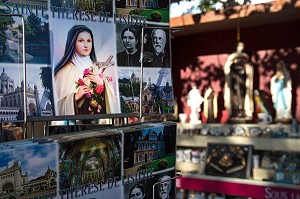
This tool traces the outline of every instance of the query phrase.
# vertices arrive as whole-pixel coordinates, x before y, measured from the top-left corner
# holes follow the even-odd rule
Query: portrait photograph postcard
[[[117,59],[117,63],[118,67],[141,67],[141,36],[142,26],[135,25],[131,25],[115,24],[116,28],[116,35],[117,53],[116,55]]]
[[[55,115],[76,115],[99,114],[112,114],[121,112],[118,96],[118,83],[115,53],[115,34],[114,25],[110,23],[88,22],[83,23],[78,20],[67,20],[52,18],[53,27],[51,26],[52,33],[53,57],[53,84],[55,107]],[[86,38],[91,44],[90,49],[87,55],[91,58],[89,59],[83,59],[88,57],[79,53],[75,46],[76,40],[81,39],[83,43]],[[81,88],[81,93],[77,91]],[[85,51],[85,47],[81,47]]]
[[[173,168],[170,169],[154,173],[152,178],[149,178],[146,183],[147,185],[145,192],[146,198],[149,199],[155,198],[156,199],[174,199],[175,197],[175,193],[176,185],[175,181],[176,181],[175,177],[176,177],[175,169]]]
[[[169,35],[169,27],[164,27],[152,25],[148,25],[150,26],[144,27],[142,34],[142,47],[143,67],[146,68],[152,67],[155,68],[170,68],[171,66],[170,44]]]
[[[146,178],[140,179],[135,182],[126,184],[125,182],[124,187],[124,199],[130,199],[135,197],[137,198],[139,197],[145,199],[154,199],[152,198],[159,199],[169,198],[171,199],[175,198],[175,172],[171,170],[170,171],[153,173]],[[154,192],[154,196],[153,198],[153,194]]]

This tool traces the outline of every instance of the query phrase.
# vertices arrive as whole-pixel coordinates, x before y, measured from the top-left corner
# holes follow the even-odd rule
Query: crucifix
[[[115,63],[111,61],[113,57],[114,56],[110,55],[105,62],[97,62],[96,64],[100,70],[101,69],[102,69],[101,73],[103,73],[106,69],[107,68],[111,66],[114,66],[115,64]]]

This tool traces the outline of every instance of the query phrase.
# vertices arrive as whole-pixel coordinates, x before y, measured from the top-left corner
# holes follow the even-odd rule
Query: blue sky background
[[[44,175],[49,165],[52,170],[56,170],[57,166],[57,159],[58,153],[57,148],[57,144],[52,143],[52,144],[35,145],[31,147],[28,147],[25,149],[20,148],[8,150],[0,152],[0,171],[4,170],[7,166],[9,167],[13,165],[14,161],[18,161],[20,166],[24,175],[27,170],[29,176],[29,180],[31,180]]]
[[[118,78],[121,79],[125,78],[130,79],[133,72],[134,72],[137,78],[141,79],[141,68],[139,67],[118,67]]]
[[[143,82],[148,82],[150,77],[151,79],[151,83],[153,83],[157,86],[165,86],[167,81],[168,81],[170,86],[174,85],[172,84],[171,69],[172,68],[144,68],[143,71]],[[165,74],[162,80],[161,85],[157,85],[157,81],[159,77],[159,73],[162,72]]]
[[[161,131],[163,135],[163,131],[164,127],[160,125],[157,126],[155,126],[151,127],[150,132],[154,132],[152,131],[156,132],[157,136]],[[149,130],[149,128],[148,128],[144,130],[142,130],[143,136],[146,136],[148,134]]]
[[[170,86],[172,86],[172,79],[171,72],[171,68],[143,68],[143,82],[148,82],[150,77],[152,83],[156,84],[159,76],[159,72],[162,71],[164,71],[165,75],[162,80],[162,81],[161,85],[156,85],[159,86],[165,86],[167,81],[169,82]],[[141,71],[140,67],[118,67],[118,71],[119,77],[120,79],[125,78],[129,79],[131,76],[132,72],[134,72],[137,77],[140,78],[141,78]]]

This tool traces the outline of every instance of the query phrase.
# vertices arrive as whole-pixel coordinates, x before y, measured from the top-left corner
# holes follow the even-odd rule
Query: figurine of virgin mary
[[[276,120],[279,121],[284,121],[291,120],[292,118],[291,112],[292,96],[292,83],[289,71],[287,69],[285,64],[281,59],[276,65],[276,72],[272,77],[270,83],[270,89],[272,96],[273,105],[276,111]]]

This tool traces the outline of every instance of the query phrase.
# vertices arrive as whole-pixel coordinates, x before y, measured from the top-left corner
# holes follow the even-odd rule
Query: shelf
[[[239,124],[228,124],[218,123],[200,124],[181,123],[177,123],[178,132],[180,132],[180,130],[195,130],[200,129],[204,126],[211,127],[222,127],[227,126],[229,125],[233,127],[238,126],[245,128],[246,132],[247,131],[249,127],[258,127],[262,129],[267,128],[267,127],[273,129],[279,126],[277,125],[279,124],[263,124],[257,123]],[[289,132],[291,127],[291,125],[289,124],[283,124],[280,126],[284,128],[284,131]],[[297,126],[300,128],[300,125]]]
[[[182,177],[176,180],[176,186],[179,188],[203,192],[212,192],[222,194],[244,197],[275,199],[300,199],[300,185],[287,184],[247,179],[232,178],[215,176],[202,175],[201,168],[199,165],[185,162],[176,163],[177,170],[190,171],[190,173],[184,173]],[[254,137],[230,136],[199,135],[203,124],[199,124],[195,125],[191,124],[177,124],[178,129],[177,134],[177,148],[184,147],[207,148],[207,143],[238,144],[253,145],[255,150],[274,151],[282,151],[299,152],[300,144],[300,139],[284,138]],[[253,124],[237,124],[237,126],[243,126],[247,131],[249,127],[272,128],[277,128],[276,124],[267,125]],[[208,127],[223,126],[227,124],[207,124]],[[283,125],[284,131],[289,132],[290,130],[290,125]]]
[[[240,144],[244,144],[248,145],[249,144],[254,145],[254,149],[257,150],[265,150],[299,152],[300,144],[300,139],[277,138],[269,138],[253,137],[249,137],[227,136],[228,137],[221,136],[217,137],[217,136],[187,135],[177,135],[177,147],[198,147],[203,148],[207,146],[207,143],[221,143]]]
[[[176,162],[176,170],[178,170],[185,173],[186,172],[196,172],[198,173],[203,171],[205,166],[204,164],[196,163],[180,162]]]
[[[216,193],[236,196],[257,198],[276,199],[300,199],[300,185],[294,185],[263,181],[245,179],[231,178],[211,176],[196,174],[184,174],[181,178],[176,179],[176,187],[188,190],[191,190],[203,192],[212,192]]]

